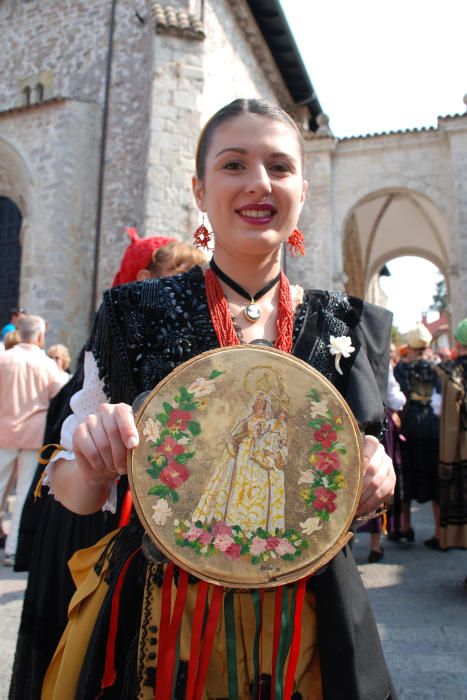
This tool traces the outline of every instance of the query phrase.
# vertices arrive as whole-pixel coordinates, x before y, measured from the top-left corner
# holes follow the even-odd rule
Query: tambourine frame
[[[236,589],[271,588],[290,583],[309,575],[326,565],[344,546],[353,537],[349,530],[353,521],[361,493],[363,477],[362,448],[362,440],[359,428],[350,408],[335,387],[322,375],[300,359],[276,349],[257,345],[239,345],[239,346],[210,350],[191,359],[179,366],[159,383],[147,396],[142,397],[142,401],[136,411],[135,420],[140,436],[140,447],[128,452],[128,475],[135,508],[145,530],[158,549],[170,560],[198,578],[214,584]],[[352,463],[353,495],[347,514],[337,535],[326,549],[311,559],[303,560],[302,556],[297,557],[298,561],[291,561],[284,573],[258,567],[254,570],[263,572],[251,580],[243,574],[239,576],[231,565],[227,575],[224,579],[222,571],[209,565],[209,559],[195,559],[196,565],[193,564],[193,557],[184,554],[184,547],[167,546],[167,539],[160,535],[160,527],[151,522],[150,513],[142,495],[140,481],[148,477],[139,477],[147,465],[137,464],[138,450],[142,450],[145,443],[143,432],[143,419],[147,420],[146,409],[155,397],[162,395],[168,384],[173,385],[174,391],[178,389],[177,379],[187,373],[187,369],[197,364],[203,365],[205,358],[225,359],[228,352],[242,352],[246,349],[258,355],[258,362],[275,355],[287,360],[292,371],[293,365],[298,369],[304,369],[317,385],[323,387],[345,417],[346,445],[352,446],[354,459]],[[165,484],[161,487],[160,492],[164,493]],[[183,464],[179,473],[184,474]],[[206,489],[202,493],[202,502]],[[256,390],[260,394],[262,389]]]

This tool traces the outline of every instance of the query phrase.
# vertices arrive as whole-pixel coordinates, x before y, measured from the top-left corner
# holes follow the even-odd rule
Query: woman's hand
[[[127,450],[135,447],[140,443],[131,407],[123,403],[118,404],[101,404],[96,413],[88,416],[83,422],[78,425],[73,434],[73,450],[75,454],[75,460],[83,480],[90,484],[98,485],[115,480],[117,475],[125,474],[127,470]]]
[[[393,496],[396,480],[396,478],[391,458],[387,454],[382,444],[373,436],[365,436],[363,450],[364,475],[362,492],[356,515],[356,517],[373,512],[386,501],[387,502]]]

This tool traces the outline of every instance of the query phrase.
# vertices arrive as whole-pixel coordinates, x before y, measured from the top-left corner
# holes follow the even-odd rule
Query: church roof
[[[161,4],[153,2],[151,5],[152,14],[154,19],[156,32],[160,33],[164,32],[168,32],[185,35],[201,40],[205,38],[205,34],[203,24],[199,16],[190,13],[183,9],[175,8],[171,6],[162,6]]]
[[[375,138],[385,136],[399,135],[404,134],[415,134],[427,132],[434,132],[438,130],[438,127],[432,126],[427,127],[420,127],[386,131],[382,132],[370,133],[346,137],[339,138],[338,142],[344,142],[353,140]],[[448,115],[438,117],[438,122],[461,118],[467,118],[467,113]]]
[[[310,115],[310,129],[315,132],[318,128],[317,118],[323,111],[284,14],[279,0],[245,0],[251,11],[287,87],[296,105],[302,105],[308,108]]]

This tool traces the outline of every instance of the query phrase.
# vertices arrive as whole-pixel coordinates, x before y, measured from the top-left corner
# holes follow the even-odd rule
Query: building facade
[[[437,130],[338,141],[333,136],[277,0],[174,0],[157,3],[147,0],[1,0],[0,9],[2,48],[0,71],[0,310],[4,321],[8,307],[18,302],[29,311],[43,315],[49,321],[49,341],[63,342],[76,354],[89,332],[91,321],[103,289],[110,284],[127,241],[124,227],[133,225],[143,235],[172,235],[188,241],[200,220],[191,192],[195,144],[202,124],[220,106],[238,97],[266,97],[292,112],[302,130],[306,141],[309,194],[299,223],[307,235],[307,257],[285,261],[291,279],[313,287],[338,287],[367,296],[372,276],[393,254],[418,253],[434,261],[446,275],[455,319],[467,315],[467,195],[464,173],[467,166],[467,122],[464,116],[441,120]],[[388,216],[406,196],[430,233],[429,245],[421,234],[411,245],[399,225],[390,228]]]

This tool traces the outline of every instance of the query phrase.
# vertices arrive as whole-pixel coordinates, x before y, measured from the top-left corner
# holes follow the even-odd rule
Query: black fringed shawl
[[[204,286],[204,275],[199,267],[189,272],[175,277],[129,284],[106,291],[88,346],[96,360],[105,391],[112,402],[132,403],[139,394],[151,389],[178,365],[203,352],[219,346],[210,317]],[[391,316],[389,312],[338,292],[307,291],[295,321],[293,354],[306,361],[321,372],[339,389],[350,405],[358,421],[367,433],[380,434],[383,421],[389,359]],[[316,595],[319,646],[324,700],[386,700],[395,696],[383,656],[376,625],[351,552],[346,546],[323,571],[310,581]],[[330,336],[349,335],[356,350],[350,357],[341,361],[343,376],[338,374],[328,348]]]

